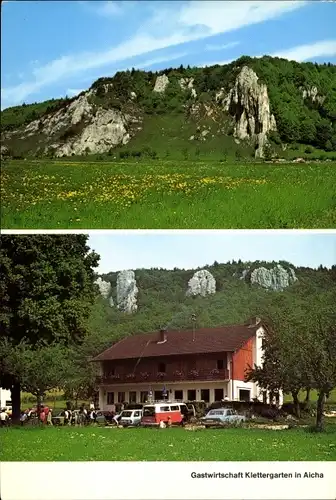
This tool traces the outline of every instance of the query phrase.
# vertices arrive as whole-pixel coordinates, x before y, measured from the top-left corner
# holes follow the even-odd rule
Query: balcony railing
[[[217,370],[216,369],[208,370],[201,370],[179,371],[163,373],[156,372],[144,372],[124,374],[114,374],[116,375],[107,374],[98,378],[98,384],[137,383],[143,383],[150,382],[152,383],[186,381],[202,381],[229,380],[229,370],[225,369]]]

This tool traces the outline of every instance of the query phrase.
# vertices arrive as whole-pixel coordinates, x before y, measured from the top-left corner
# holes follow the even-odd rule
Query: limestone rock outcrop
[[[301,87],[302,92],[302,96],[304,100],[309,99],[313,102],[317,101],[319,104],[323,104],[324,100],[325,102],[326,97],[319,94],[319,89],[315,86],[305,88]]]
[[[270,110],[270,103],[266,84],[260,83],[257,75],[251,68],[244,66],[239,73],[233,87],[225,97],[223,90],[219,91],[216,96],[217,102],[222,102],[224,109],[235,118],[234,135],[238,140],[250,139],[254,140],[256,144],[256,157],[262,157],[264,153],[264,147],[267,142],[267,134],[277,129],[274,116]]]
[[[279,264],[271,269],[267,269],[263,267],[257,268],[253,270],[251,274],[250,279],[251,284],[257,284],[262,287],[268,289],[276,291],[281,291],[283,290],[292,284],[297,280],[294,269],[290,268],[288,271]]]
[[[82,155],[88,153],[104,153],[117,146],[125,144],[129,141],[135,130],[134,124],[138,124],[140,120],[138,116],[124,113],[115,108],[107,109],[94,105],[91,98],[95,96],[96,90],[90,90],[76,97],[71,104],[30,123],[23,130],[21,136],[23,140],[38,133],[45,137],[43,151],[46,155],[50,153],[57,157],[76,155]]]
[[[120,311],[127,313],[132,313],[136,312],[138,307],[137,302],[138,289],[136,285],[135,273],[131,270],[125,270],[118,273],[117,280],[117,306]]]
[[[186,293],[187,296],[195,296],[199,295],[204,297],[207,295],[212,295],[216,293],[216,280],[210,272],[206,270],[200,270],[195,273],[188,283],[188,289]]]
[[[185,91],[190,90],[191,94],[192,97],[195,98],[197,97],[197,93],[194,87],[194,78],[181,78],[179,81],[179,82],[181,89]]]
[[[101,295],[105,298],[108,299],[111,293],[111,283],[103,280],[100,276],[95,282],[95,283],[98,287]]]
[[[157,77],[153,91],[158,93],[162,93],[165,92],[167,85],[168,87],[169,82],[169,78],[164,74],[162,75]]]

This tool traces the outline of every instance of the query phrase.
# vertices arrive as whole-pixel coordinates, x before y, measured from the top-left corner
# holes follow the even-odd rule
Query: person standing
[[[0,418],[1,426],[6,426],[8,425],[8,421],[9,419],[8,415],[6,411],[6,409],[2,409],[0,414]]]
[[[40,412],[40,416],[39,414],[41,424],[44,425],[46,421],[46,414],[44,408],[42,407]]]
[[[52,420],[52,409],[50,408],[48,412],[47,419],[47,425],[51,425],[51,426],[53,425]]]

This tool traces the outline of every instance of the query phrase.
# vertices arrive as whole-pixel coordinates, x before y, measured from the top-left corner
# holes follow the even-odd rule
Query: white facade
[[[0,409],[11,406],[11,391],[6,389],[0,388]]]

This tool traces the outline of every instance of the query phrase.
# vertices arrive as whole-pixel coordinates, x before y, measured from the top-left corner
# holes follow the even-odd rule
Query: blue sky
[[[117,71],[133,67],[157,70],[181,65],[206,65],[225,63],[244,55],[257,56],[265,54],[276,55],[299,61],[336,62],[336,3],[320,1],[200,1],[47,1],[2,1],[1,68],[1,108],[23,103],[28,103],[67,95],[71,96],[90,86],[94,80],[102,76],[111,76]]]
[[[286,260],[296,266],[301,266],[317,268],[321,264],[328,267],[336,264],[336,233],[303,232],[251,231],[236,231],[183,231],[163,232],[157,231],[137,232],[89,233],[89,246],[101,255],[101,259],[98,273],[104,273],[128,269],[151,268],[158,268],[173,269],[174,267],[188,269],[210,265],[215,261],[222,263],[232,260],[252,261],[257,260],[275,261]]]

